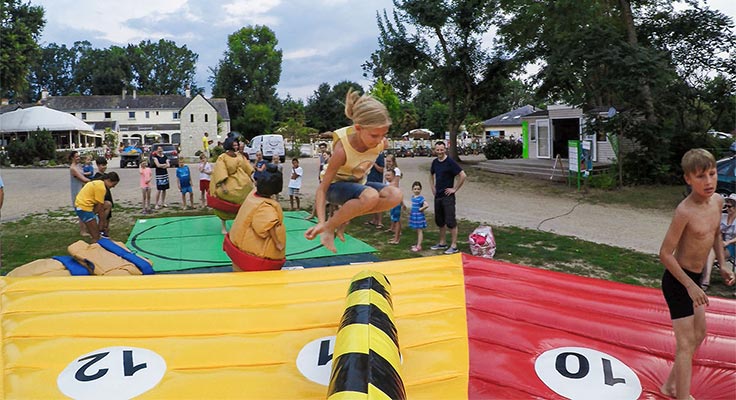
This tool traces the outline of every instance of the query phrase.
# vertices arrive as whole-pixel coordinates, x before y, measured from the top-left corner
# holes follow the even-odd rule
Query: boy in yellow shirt
[[[87,182],[77,195],[75,201],[75,210],[80,219],[86,226],[92,238],[94,244],[100,239],[100,226],[107,226],[107,213],[104,208],[105,196],[109,188],[115,187],[118,183],[120,179],[116,172],[111,172],[103,175],[102,180],[95,180]]]

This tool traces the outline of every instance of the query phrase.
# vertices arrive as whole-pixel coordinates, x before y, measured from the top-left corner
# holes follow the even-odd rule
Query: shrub
[[[29,134],[25,141],[17,140],[12,140],[7,147],[7,154],[12,164],[21,165],[30,165],[35,164],[43,160],[53,160],[56,156],[56,146],[53,138],[50,132],[46,130],[40,130]]]
[[[488,160],[496,159],[520,158],[522,156],[523,146],[519,141],[502,139],[495,137],[491,137],[483,148],[483,153]]]

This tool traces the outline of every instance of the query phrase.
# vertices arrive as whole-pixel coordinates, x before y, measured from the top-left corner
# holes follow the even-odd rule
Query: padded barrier
[[[401,360],[396,325],[394,320],[389,281],[383,274],[372,271],[363,271],[352,278],[347,297],[346,306],[338,331],[333,356],[333,362],[327,400],[360,399],[406,399],[406,393],[400,371]]]
[[[131,263],[141,271],[145,275],[150,275],[155,273],[150,263],[146,260],[140,257],[107,238],[100,238],[97,243],[106,250],[118,256]]]

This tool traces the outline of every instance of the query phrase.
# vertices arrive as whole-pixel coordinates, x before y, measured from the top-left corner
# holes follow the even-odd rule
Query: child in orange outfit
[[[249,193],[238,212],[230,231],[225,237],[223,248],[233,262],[233,271],[249,271],[272,270],[280,269],[285,261],[285,228],[283,222],[283,211],[279,202],[272,197],[282,191],[283,176],[273,164],[268,164],[256,183],[256,191]]]

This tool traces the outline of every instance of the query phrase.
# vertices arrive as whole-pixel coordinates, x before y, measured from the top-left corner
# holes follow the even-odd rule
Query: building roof
[[[89,96],[51,96],[42,102],[50,108],[62,111],[71,112],[83,110],[109,110],[132,109],[136,110],[147,109],[170,109],[179,110],[192,99],[179,95],[138,95],[134,98],[130,95],[123,96],[115,95],[91,95]]]
[[[527,105],[500,115],[494,117],[490,119],[483,121],[483,126],[520,126],[522,121],[521,122],[521,117],[529,115],[537,111],[536,108],[530,105]]]
[[[227,105],[227,100],[224,98],[211,98],[207,100],[213,105],[213,106],[217,111],[221,118],[226,121],[230,120],[229,113]]]

